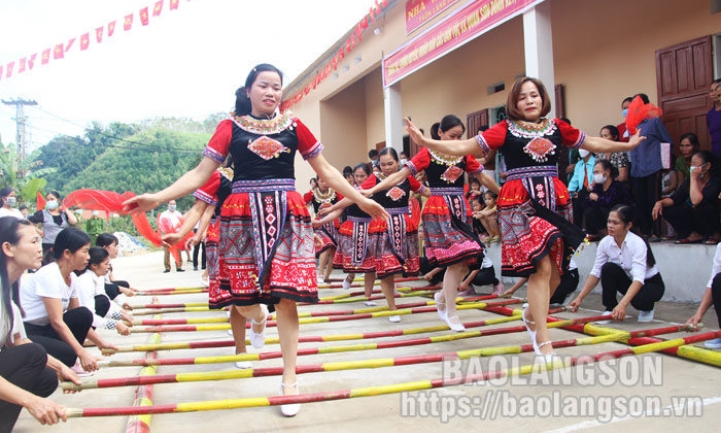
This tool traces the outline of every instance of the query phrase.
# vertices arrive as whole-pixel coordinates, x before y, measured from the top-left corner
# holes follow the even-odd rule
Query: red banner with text
[[[520,14],[526,9],[545,0],[475,0],[447,17],[446,19],[425,31],[383,59],[383,81],[384,87],[390,86],[417,70],[502,23]]]

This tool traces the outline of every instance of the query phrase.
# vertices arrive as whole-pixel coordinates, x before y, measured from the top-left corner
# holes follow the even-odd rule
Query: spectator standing
[[[162,235],[176,233],[182,225],[183,217],[182,213],[176,210],[177,205],[175,200],[170,200],[168,204],[167,210],[161,213],[158,219],[158,227]],[[171,272],[170,255],[172,254],[176,264],[176,272],[184,272],[182,265],[182,257],[180,249],[177,247],[164,245],[164,261],[165,273]]]

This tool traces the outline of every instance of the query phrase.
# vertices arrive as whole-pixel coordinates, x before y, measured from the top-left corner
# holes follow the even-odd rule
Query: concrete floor
[[[263,407],[147,416],[153,433],[271,431],[312,432],[318,433],[398,431],[428,432],[473,430],[513,432],[629,431],[638,432],[675,431],[707,431],[721,423],[721,393],[718,386],[719,368],[666,355],[647,354],[604,363],[593,367],[565,369],[567,378],[538,374],[517,380],[503,379],[491,383],[457,386],[306,404],[295,418],[284,418],[277,407]],[[326,392],[420,381],[443,377],[444,364],[432,363],[302,374],[298,376],[302,393]],[[279,395],[279,376],[155,385],[153,391],[154,405]],[[298,365],[404,357],[530,343],[525,331],[389,349],[359,350],[298,357]],[[188,272],[162,274],[162,252],[114,260],[115,275],[142,289],[199,286],[200,273],[185,265]],[[435,326],[441,324],[435,311],[402,316],[401,324],[391,324],[385,317],[301,325],[301,336],[352,334]],[[128,416],[74,418],[53,428],[43,428],[24,410],[13,432],[128,432]],[[71,396],[58,391],[50,398],[71,408],[133,406],[135,386],[87,390]],[[643,325],[635,322],[635,311],[629,311],[634,318],[613,327],[626,330],[650,329],[684,322],[695,311],[695,305],[659,303],[655,322]],[[459,371],[477,368],[487,371],[535,362],[532,353],[466,360]],[[300,348],[321,348],[449,335],[450,330],[397,337],[300,344]],[[230,340],[225,331],[162,333],[162,342]],[[160,366],[157,375],[181,373],[236,370],[232,363],[219,364]],[[158,358],[232,355],[232,347],[207,349],[164,350],[158,353]],[[627,348],[618,342],[558,349],[559,356],[577,356]],[[140,367],[105,367],[91,379],[138,376]],[[103,335],[118,345],[144,344],[151,334],[140,333],[125,337],[106,331]],[[360,302],[300,307],[299,312],[360,309],[366,307]],[[591,295],[584,304],[588,309],[575,314],[563,313],[558,317],[594,316],[602,309],[598,295]],[[208,297],[202,294],[159,296],[160,302],[204,302]],[[504,316],[477,310],[460,311],[463,322],[492,319]],[[224,317],[225,312],[165,313],[162,318],[199,317]],[[579,334],[554,328],[550,333],[554,341],[579,338]],[[713,308],[705,318],[706,330],[717,330],[717,322]],[[254,362],[255,367],[280,367],[280,358]],[[141,357],[141,352],[119,353],[109,359],[129,360]],[[344,293],[343,289],[320,289],[321,298]],[[521,325],[515,322],[468,330],[478,330]],[[403,298],[397,304],[420,302],[426,298]],[[268,344],[260,352],[279,351],[278,344]],[[132,298],[134,304],[149,303],[152,297]],[[277,336],[276,328],[268,328],[267,337]],[[425,282],[399,283],[421,287]],[[686,410],[684,402],[694,403]],[[524,289],[516,293],[522,298]]]

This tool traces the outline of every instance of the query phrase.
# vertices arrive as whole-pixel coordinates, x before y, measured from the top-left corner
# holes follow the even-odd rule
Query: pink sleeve
[[[465,157],[466,159],[466,172],[473,174],[481,173],[484,169],[483,165],[481,165],[479,161],[473,156],[469,155]]]
[[[508,124],[506,120],[503,120],[492,127],[476,136],[476,140],[483,151],[485,155],[492,149],[496,149],[502,146],[505,141],[508,128]]]
[[[554,123],[555,122],[562,137],[562,145],[567,147],[576,148],[580,148],[584,141],[585,141],[586,135],[584,132],[577,129],[573,127],[565,121],[558,119],[554,119]]]
[[[218,200],[218,191],[220,183],[220,174],[216,169],[213,173],[208,181],[196,191],[193,195],[196,199],[203,201],[213,206],[217,206]]]
[[[411,160],[407,161],[405,165],[410,169],[413,175],[417,174],[417,173],[426,169],[430,164],[430,154],[427,148],[422,147],[419,151]]]
[[[226,119],[219,123],[214,134],[203,152],[203,155],[219,163],[223,163],[225,160],[229,152],[229,146],[231,141],[233,124],[232,120]]]
[[[417,193],[421,192],[424,188],[424,185],[417,181],[414,176],[408,176],[407,178],[410,184],[410,187],[412,191]]]
[[[298,150],[305,161],[316,157],[323,151],[323,146],[321,142],[317,140],[311,131],[298,119],[294,117],[294,123],[298,139]]]

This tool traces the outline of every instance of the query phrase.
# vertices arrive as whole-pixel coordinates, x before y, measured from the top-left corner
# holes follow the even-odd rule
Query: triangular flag
[[[38,190],[36,194],[36,198],[37,210],[39,211],[44,209],[46,204],[46,201],[42,194],[40,190]]]
[[[111,37],[114,33],[116,22],[117,21],[113,21],[108,23],[108,37]]]
[[[149,22],[148,9],[148,7],[143,7],[145,8],[140,9],[139,14],[140,19],[143,26],[147,26]]]
[[[125,31],[129,31],[131,29],[133,21],[133,14],[128,14],[130,15],[126,15],[124,21],[124,29]]]
[[[75,39],[74,37],[69,39],[64,51],[67,52],[70,50],[72,45],[73,45],[76,38]]]
[[[6,66],[6,78],[10,78],[13,72],[14,66],[14,62],[9,62]]]
[[[44,65],[48,63],[49,62],[51,49],[49,48],[45,50],[43,50],[42,55],[41,64]]]
[[[64,58],[64,53],[63,44],[61,43],[56,45],[53,51],[53,58],[56,59],[60,59]]]
[[[170,0],[170,4],[169,6],[170,10],[175,10],[177,9],[179,4],[179,0]]]
[[[89,33],[86,33],[82,35],[80,41],[80,50],[82,51],[87,50],[87,49],[89,46],[90,37],[89,39]]]
[[[100,27],[96,28],[96,39],[97,43],[101,43],[102,41],[104,29],[104,27]]]
[[[25,71],[26,69],[26,58],[21,58],[19,61],[18,73],[21,73]]]
[[[3,66],[1,65],[0,65],[0,82],[2,79]]]
[[[33,69],[37,53],[33,53],[28,61],[28,69],[31,70]]]
[[[164,1],[165,0],[160,0],[156,2],[153,9],[153,16],[159,16],[161,13]]]

